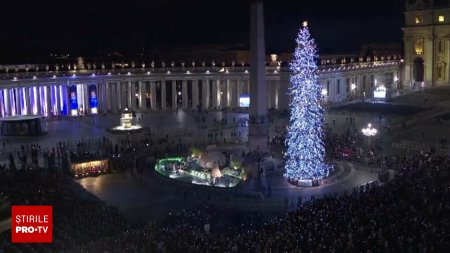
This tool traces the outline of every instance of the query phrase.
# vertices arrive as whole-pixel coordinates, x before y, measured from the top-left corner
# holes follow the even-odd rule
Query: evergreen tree
[[[317,61],[318,57],[316,45],[310,34],[306,21],[300,30],[296,39],[297,45],[292,62],[290,64],[290,69],[292,73],[290,80],[291,85],[289,89],[290,107],[290,118],[286,143],[288,144],[285,178],[294,183],[298,180],[314,180],[321,179],[328,176],[329,169],[329,165],[324,163],[325,150],[323,142],[323,127],[324,119],[323,110],[320,103],[321,97],[321,86],[319,82]]]

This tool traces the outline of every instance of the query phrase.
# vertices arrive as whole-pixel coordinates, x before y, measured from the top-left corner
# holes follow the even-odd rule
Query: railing
[[[44,68],[35,69],[23,70],[19,70],[12,72],[0,73],[0,79],[13,81],[23,79],[54,78],[83,76],[112,75],[116,76],[121,75],[126,76],[136,74],[166,74],[175,73],[196,74],[201,73],[208,74],[247,73],[251,70],[249,66],[198,66],[194,67],[190,66],[180,67],[164,66],[166,67],[126,68],[103,68],[75,70],[64,69],[52,70],[41,70]],[[384,61],[358,62],[339,64],[327,64],[319,66],[320,73],[326,72],[345,71],[379,67],[394,66],[399,64],[400,60],[386,60]],[[290,73],[288,66],[266,66],[266,74]]]
[[[101,69],[79,70],[61,70],[55,71],[33,72],[26,72],[8,73],[0,74],[0,79],[6,80],[25,79],[37,78],[68,77],[84,76],[111,75],[121,75],[125,76],[135,74],[153,74],[160,73],[158,74],[183,73],[209,73],[226,73],[226,71],[231,72],[244,72],[249,68],[241,67],[227,68],[227,70],[220,68],[195,67],[185,68],[172,68],[139,68]]]

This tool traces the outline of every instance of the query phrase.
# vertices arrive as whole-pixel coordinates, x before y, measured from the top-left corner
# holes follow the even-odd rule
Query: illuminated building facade
[[[449,50],[450,44],[450,5],[448,0],[409,0],[406,5],[404,35],[404,81],[405,87],[414,90],[422,88],[445,85],[449,85],[449,78],[450,70],[449,66],[450,58]]]
[[[249,66],[214,66],[210,65],[194,67],[168,66],[158,66],[150,63],[151,68],[107,69],[97,65],[97,69],[71,70],[59,68],[55,70],[40,67],[45,71],[35,71],[39,66],[27,66],[27,71],[5,72],[5,66],[0,67],[3,72],[0,76],[0,117],[24,115],[59,116],[64,115],[72,116],[102,113],[119,113],[126,108],[135,111],[157,111],[172,110],[178,108],[195,110],[200,109],[206,110],[227,108],[231,110],[248,106],[250,89]],[[320,72],[324,100],[334,103],[362,97],[370,98],[377,85],[383,84],[387,87],[399,88],[400,56],[382,57],[342,59],[338,61],[333,60],[321,65]],[[290,73],[286,66],[266,66],[267,108],[288,109],[287,91]]]

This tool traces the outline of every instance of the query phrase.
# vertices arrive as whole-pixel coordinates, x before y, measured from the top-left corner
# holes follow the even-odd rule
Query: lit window
[[[445,16],[439,16],[438,19],[439,22],[445,22]]]
[[[423,22],[423,16],[421,15],[417,16],[415,18],[415,23],[418,24],[422,24]]]

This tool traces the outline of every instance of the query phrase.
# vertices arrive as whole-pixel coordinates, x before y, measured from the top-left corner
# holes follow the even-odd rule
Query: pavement
[[[151,173],[153,168],[147,168],[142,175],[129,172],[110,174],[76,180],[82,187],[108,204],[119,208],[127,218],[134,221],[143,220],[160,220],[175,211],[194,207],[209,197],[218,203],[222,202],[228,205],[259,209],[260,205],[281,207],[286,203],[308,198],[347,191],[378,179],[378,173],[362,166],[346,162],[339,163],[340,170],[334,178],[328,179],[327,183],[317,187],[302,188],[291,185],[285,181],[280,170],[282,163],[280,159],[273,158],[266,161],[263,165],[266,171],[263,177],[251,177],[240,186],[238,191],[257,197],[251,200],[232,197],[232,201],[223,201],[223,196],[215,195],[207,190],[197,190],[182,198],[185,189],[176,185],[157,183]],[[238,134],[245,139],[248,133],[248,125],[238,123],[248,118],[248,114],[237,113],[210,112],[200,115],[193,112],[185,112],[180,110],[176,112],[155,112],[143,114],[137,113],[138,123],[155,135],[162,136],[168,135],[177,136],[188,142],[208,139],[211,134],[218,137],[215,141],[225,138],[231,138],[232,133]],[[38,143],[43,147],[53,147],[57,142],[62,141],[75,143],[82,139],[86,140],[106,137],[116,141],[124,136],[111,134],[108,129],[119,124],[120,115],[98,115],[50,121],[46,122],[47,134],[39,137],[0,137],[0,145],[5,142],[5,148],[0,146],[0,163],[7,163],[7,153],[20,151],[20,145]],[[390,120],[400,117],[393,115],[381,115],[377,112],[366,112],[347,110],[327,112],[325,116],[326,122],[335,133],[344,133],[349,125],[348,117],[355,118],[354,125],[358,130],[370,123],[376,128],[382,129],[388,125]],[[450,136],[448,129],[431,126],[421,127],[408,129],[391,136],[380,130],[378,138],[382,138],[386,147],[392,147],[391,142],[404,139],[437,141],[441,136]],[[286,126],[288,119],[276,117],[270,128],[270,135],[276,135],[275,128],[282,129]],[[261,196],[261,185],[271,188],[271,196]],[[225,118],[229,124],[223,125],[215,123]],[[387,152],[396,152],[391,148],[386,148]],[[196,118],[200,117],[200,123]],[[425,136],[421,135],[423,131]]]

